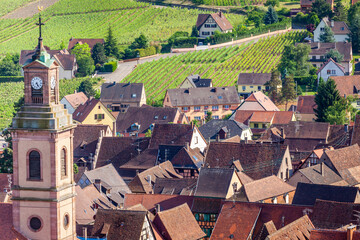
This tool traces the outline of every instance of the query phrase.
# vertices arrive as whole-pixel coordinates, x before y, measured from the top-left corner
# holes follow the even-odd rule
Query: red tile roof
[[[312,229],[310,236],[310,240],[347,240],[347,231],[343,230],[338,230],[318,229],[314,229],[313,231]],[[355,231],[353,235],[353,236],[352,240],[359,240],[360,238],[360,233],[359,231]]]
[[[184,203],[182,205],[163,211],[157,213],[153,222],[156,227],[160,230],[165,239],[177,240],[196,239],[201,239],[207,235],[202,231],[192,213],[188,205]]]
[[[289,111],[261,111],[241,110],[237,110],[234,116],[234,120],[245,124],[249,124],[251,122],[262,122],[274,124],[287,124],[291,122],[293,118],[294,114],[293,112]]]
[[[317,107],[316,103],[315,102],[315,96],[299,96],[298,98],[296,111],[302,114],[315,114],[313,109]]]
[[[68,48],[69,52],[77,43],[82,44],[87,43],[91,49],[93,48],[96,43],[99,43],[104,44],[104,39],[81,39],[71,38],[69,41]]]
[[[13,228],[12,208],[12,204],[6,203],[0,203],[0,217],[1,215],[0,219],[0,233],[1,239],[12,240],[26,240],[27,238],[22,235],[17,231]]]
[[[85,103],[88,99],[88,97],[82,92],[76,92],[78,93],[70,94],[63,97],[71,104],[71,106],[75,109],[80,105]]]
[[[87,101],[80,105],[78,107],[74,112],[72,116],[73,116],[73,120],[80,122],[82,122],[85,120],[96,105],[96,104],[100,102],[98,99],[93,98],[88,100]]]
[[[253,93],[247,98],[245,100],[240,106],[238,109],[245,110],[257,110],[255,109],[249,109],[249,107],[245,107],[245,103],[250,102],[257,102],[262,107],[264,111],[279,111],[279,110],[276,106],[265,94],[260,91]]]
[[[345,96],[349,96],[351,95],[358,96],[358,91],[360,91],[360,75],[353,75],[349,76],[337,76],[329,77],[335,81],[337,90],[339,91],[340,96],[344,97]]]
[[[199,14],[198,17],[196,25],[199,30],[202,25],[203,25],[210,15],[214,20],[215,20],[221,30],[225,31],[227,30],[231,30],[233,27],[229,21],[226,18],[222,12],[217,12],[219,13],[205,14]]]

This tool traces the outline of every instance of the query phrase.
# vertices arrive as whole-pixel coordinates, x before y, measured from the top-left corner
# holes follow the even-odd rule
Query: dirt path
[[[39,1],[34,1],[22,7],[15,10],[16,11],[11,12],[1,18],[7,19],[11,19],[24,18],[31,17],[37,13],[39,12],[38,9]],[[44,10],[52,5],[58,1],[60,0],[42,0],[40,3],[41,6],[43,6],[43,10]]]

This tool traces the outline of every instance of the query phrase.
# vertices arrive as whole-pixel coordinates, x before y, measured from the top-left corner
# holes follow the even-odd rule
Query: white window
[[[195,106],[194,108],[194,112],[195,110],[196,112],[201,110],[201,107],[199,106]]]
[[[136,98],[136,94],[132,94],[131,96],[132,98]]]
[[[201,121],[201,117],[197,116],[195,116],[194,119],[199,121],[200,119]]]
[[[213,119],[219,119],[219,116],[215,115],[214,117],[213,115]]]
[[[272,203],[277,204],[277,198],[275,196],[272,200]]]
[[[331,74],[336,75],[336,70],[331,70]]]

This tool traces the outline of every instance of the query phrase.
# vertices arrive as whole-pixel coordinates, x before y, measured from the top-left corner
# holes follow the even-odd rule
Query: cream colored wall
[[[281,167],[280,165],[279,171],[277,175],[281,180],[281,171],[283,174],[283,180],[286,180],[286,169],[290,170],[289,171],[289,179],[292,175],[293,170],[292,165],[291,158],[289,150],[289,147],[287,147],[287,149],[282,160]],[[285,160],[287,157],[287,165]]]
[[[185,79],[183,83],[181,84],[179,88],[193,88],[193,86],[188,79]]]
[[[57,143],[55,147],[56,155],[57,159],[56,164],[56,171],[57,175],[56,182],[56,186],[61,186],[65,184],[69,184],[73,182],[72,180],[73,178],[73,160],[72,158],[73,154],[73,150],[71,145],[70,136],[69,134],[64,133],[59,135],[59,138]],[[61,155],[61,151],[65,146],[66,152],[66,159],[67,161],[66,172],[67,173],[66,177],[61,177],[61,161],[60,157]]]
[[[189,111],[188,112],[184,112],[182,109],[182,107],[180,108],[183,113],[189,118],[189,121],[191,121],[195,119],[195,117],[199,117],[202,119],[204,119],[206,117],[204,111],[204,106],[200,106],[200,111],[194,111],[194,106],[192,106],[188,107]],[[208,106],[208,110],[205,111],[212,112],[212,113],[213,118],[215,116],[219,116],[219,119],[221,119],[227,115],[233,113],[233,112],[234,111],[230,110],[231,106],[233,106],[235,105],[225,104],[226,105],[229,105],[230,109],[228,110],[223,109],[223,105],[216,105],[219,106],[219,110],[217,111],[213,111],[212,109],[212,105],[205,105]],[[238,106],[237,104],[236,106]]]
[[[237,184],[237,190],[239,190],[240,189],[242,185],[237,175],[234,170],[234,172],[231,180],[231,181],[229,185],[228,190],[226,197],[226,199],[228,199],[233,196],[234,192],[233,189],[232,184],[236,182]]]
[[[200,134],[198,129],[195,126],[193,133],[190,145],[190,149],[199,148],[201,152],[203,152],[207,146],[207,144],[206,142]]]
[[[263,85],[238,85],[238,92],[241,93],[248,93],[260,91],[258,89],[258,87],[261,87],[261,90],[264,91],[266,90],[266,87]],[[243,86],[245,86],[245,90],[243,90]],[[253,88],[250,87],[253,86]]]
[[[104,105],[99,102],[93,109],[88,116],[81,124],[87,124],[100,125],[100,124],[109,126],[112,132],[113,126],[114,121],[115,123],[115,119],[112,115],[104,106]],[[104,119],[100,120],[94,118],[95,114],[105,114]],[[100,105],[100,110],[99,108]]]
[[[64,238],[72,235],[72,233],[76,232],[75,212],[75,200],[76,199],[73,198],[60,202],[60,207],[58,213],[59,225],[59,234],[62,240]],[[69,214],[69,218],[70,222],[66,230],[63,224],[65,214]]]
[[[146,104],[146,96],[145,89],[143,86],[142,90],[142,94],[139,106],[141,107],[142,105]]]

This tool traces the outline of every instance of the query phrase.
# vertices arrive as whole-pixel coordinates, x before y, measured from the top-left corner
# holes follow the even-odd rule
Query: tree
[[[317,117],[316,121],[321,122],[325,122],[326,120],[326,111],[327,111],[329,107],[334,106],[335,102],[340,100],[340,97],[339,92],[336,88],[336,84],[334,80],[330,78],[329,78],[327,82],[326,83],[322,82],[319,83],[318,91],[316,95],[315,96],[315,104],[316,102],[318,108],[314,109],[316,117]]]
[[[269,96],[271,100],[275,103],[279,100],[279,97],[278,86],[281,86],[282,82],[280,78],[280,72],[275,69],[274,69],[271,74],[271,78],[269,82],[266,83],[266,85],[269,89]]]
[[[331,5],[324,0],[316,0],[316,1],[312,3],[312,12],[316,13],[318,15],[319,19],[321,19],[325,17],[331,17],[332,15]]]
[[[354,52],[359,52],[360,50],[360,12],[359,14],[353,17],[351,22],[350,23],[350,35],[349,35],[351,43],[352,43],[352,48]],[[356,6],[358,4],[357,2]]]
[[[0,159],[0,173],[12,173],[13,165],[13,156],[12,141],[12,137],[10,132],[8,129],[4,129],[1,135],[5,140],[8,144],[8,147],[4,149],[3,154],[3,155]]]
[[[104,45],[100,43],[96,43],[93,48],[92,51],[92,55],[91,55],[93,60],[94,60],[95,65],[98,64],[104,64],[106,62],[107,58],[105,54],[105,50]]]
[[[87,97],[90,97],[95,95],[95,91],[92,86],[92,84],[89,79],[84,80],[86,81],[82,81],[80,85],[78,90],[79,92],[83,92]]]
[[[324,43],[327,42],[335,42],[334,34],[333,32],[329,26],[325,26],[324,28],[324,32],[320,34],[319,40]]]
[[[149,128],[148,130],[145,134],[145,137],[149,137],[149,139],[152,135],[152,132]]]
[[[111,27],[109,26],[108,30],[108,34],[105,41],[104,46],[106,56],[111,57],[109,56],[114,57],[119,59],[119,50],[116,38],[113,35],[113,33]]]
[[[198,37],[199,36],[199,32],[196,25],[195,24],[192,28],[191,37]]]
[[[279,0],[267,0],[265,4],[263,5],[268,6],[270,6],[275,7],[275,6],[279,7]]]
[[[270,6],[269,5],[268,10],[264,17],[264,22],[266,25],[271,24],[278,22],[278,17],[276,12],[272,6]]]
[[[200,122],[197,120],[195,119],[191,121],[192,124],[197,127],[200,127]]]
[[[82,56],[78,58],[77,57],[78,71],[79,75],[82,76],[87,76],[93,73],[95,69],[94,62],[92,58],[88,56]]]
[[[79,172],[78,167],[76,163],[75,164],[74,162],[73,167],[74,174],[77,174]]]
[[[259,11],[256,9],[252,10],[249,14],[248,12],[248,17],[246,21],[248,25],[249,24],[254,23],[255,27],[259,27],[263,21],[264,15],[265,15],[264,13]]]
[[[314,24],[312,25],[316,26],[320,23],[320,19],[319,18],[316,14],[317,13],[311,12],[313,13],[308,14],[308,21],[307,19],[308,24]]]
[[[325,55],[326,56],[324,56],[327,61],[330,58],[332,58],[334,61],[339,63],[339,62],[343,61],[344,54],[343,56],[338,50],[334,49],[330,49]]]
[[[206,116],[205,119],[205,123],[206,123],[212,120],[212,112],[210,111],[208,111]]]
[[[284,80],[283,85],[281,91],[281,100],[284,101],[285,101],[285,110],[287,110],[287,105],[289,101],[295,99],[297,95],[296,94],[295,87],[295,83],[293,77],[286,77]]]
[[[284,51],[279,64],[278,69],[282,75],[286,72],[290,75],[299,76],[305,76],[309,74],[309,71],[311,67],[310,63],[308,61],[308,56],[311,51],[311,47],[309,45],[305,44],[298,44],[297,46],[291,45],[289,45],[285,46]]]
[[[355,4],[351,6],[348,12],[348,16],[347,17],[348,23],[350,23],[350,24],[358,17],[356,16],[360,16],[360,2],[356,2]]]
[[[134,49],[143,49],[147,47],[148,47],[148,42],[149,42],[145,35],[143,34],[139,34],[141,35],[137,38],[135,38],[134,42],[131,44],[129,48]]]
[[[58,49],[62,50],[66,48],[64,41],[61,41],[60,48]]]
[[[21,74],[20,68],[21,70],[21,68],[18,62],[19,62],[19,55],[17,54],[13,55],[7,54],[3,60],[1,61],[0,62],[0,76],[20,76]]]
[[[72,54],[75,54],[77,60],[78,59],[82,57],[91,57],[91,49],[87,43],[81,44],[77,43],[71,51]]]
[[[335,6],[334,12],[334,16],[333,20],[338,21],[342,21],[346,22],[347,21],[348,13],[347,9],[344,6],[341,1],[338,1]]]
[[[330,123],[331,124],[335,124],[342,125],[346,123],[349,123],[349,117],[348,108],[352,105],[348,103],[347,99],[343,98],[340,98],[339,100],[335,102],[333,106],[328,107],[326,111],[325,112],[325,121]]]

